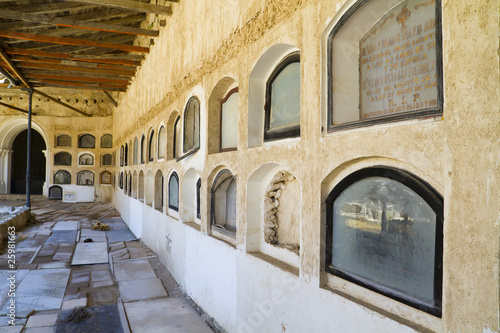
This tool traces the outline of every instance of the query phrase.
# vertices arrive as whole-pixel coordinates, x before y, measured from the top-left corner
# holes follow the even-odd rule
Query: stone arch
[[[178,111],[173,111],[170,115],[166,125],[167,157],[167,159],[170,160],[175,158],[179,156],[179,138],[174,132],[180,133],[180,125],[181,127],[180,119],[180,115]],[[177,128],[176,126],[177,123]]]

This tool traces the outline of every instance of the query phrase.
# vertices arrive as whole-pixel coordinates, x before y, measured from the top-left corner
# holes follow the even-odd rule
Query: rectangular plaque
[[[367,119],[401,113],[435,109],[439,109],[438,96],[438,79],[436,47],[436,9],[435,0],[406,0],[391,10],[380,19],[359,42],[360,56],[359,62],[360,70],[360,119]]]

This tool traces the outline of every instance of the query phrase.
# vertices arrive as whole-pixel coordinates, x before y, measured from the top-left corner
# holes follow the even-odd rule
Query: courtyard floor
[[[38,333],[53,332],[108,332],[112,333],[127,332],[197,332],[213,332],[204,319],[211,320],[206,314],[200,315],[191,304],[155,253],[146,246],[131,233],[117,211],[109,204],[99,202],[74,204],[34,197],[32,203],[32,213],[36,215],[36,223],[16,231],[15,265],[11,266],[5,248],[0,256],[0,333],[34,332]],[[1,200],[0,206],[14,206],[25,205],[23,200]],[[109,231],[90,230],[97,221],[109,225]],[[15,326],[9,325],[10,315],[13,311],[11,299],[15,300]],[[12,290],[11,282],[15,282],[16,290]],[[15,298],[8,296],[15,292]]]

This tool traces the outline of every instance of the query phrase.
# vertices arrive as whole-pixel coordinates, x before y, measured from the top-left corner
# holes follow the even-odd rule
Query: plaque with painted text
[[[359,42],[360,90],[360,120],[364,120],[408,112],[439,109],[439,74],[437,57],[436,5],[434,0],[407,0],[395,7],[382,17],[366,34]]]

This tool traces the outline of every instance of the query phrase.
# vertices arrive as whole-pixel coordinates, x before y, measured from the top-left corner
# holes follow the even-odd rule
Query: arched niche
[[[266,96],[266,83],[269,77],[279,63],[289,54],[300,51],[297,47],[289,44],[276,44],[264,52],[255,65],[249,77],[248,115],[248,148],[262,146],[264,138],[265,116],[265,110],[264,108]]]
[[[247,208],[246,213],[247,227],[246,248],[247,252],[258,252],[268,255],[288,264],[298,268],[300,263],[299,259],[301,236],[301,214],[302,210],[301,185],[292,172],[284,166],[274,163],[267,163],[258,168],[249,178],[247,185]]]
[[[228,92],[237,87],[237,82],[232,77],[224,77],[215,86],[209,98],[208,123],[208,153],[211,154],[220,152],[221,148],[221,103],[228,93]],[[238,129],[238,121],[233,125]]]
[[[152,171],[148,169],[146,176],[146,184],[145,191],[146,189],[145,197],[145,201],[146,205],[153,207],[154,193],[155,189],[154,188],[154,176]]]
[[[179,143],[180,127],[181,125],[179,112],[173,111],[170,115],[168,119],[166,127],[168,128],[166,133],[167,137],[167,159],[170,160],[181,156],[179,150],[180,148]]]
[[[159,210],[157,211],[163,212],[164,204],[164,179],[163,174],[161,170],[157,170],[154,177],[154,189],[155,193],[154,198],[154,209]]]
[[[190,168],[184,175],[182,178],[182,184],[181,188],[182,192],[181,209],[181,217],[182,221],[187,222],[193,222],[200,223],[196,213],[197,203],[197,196],[196,183],[199,178],[199,175],[196,169]]]

